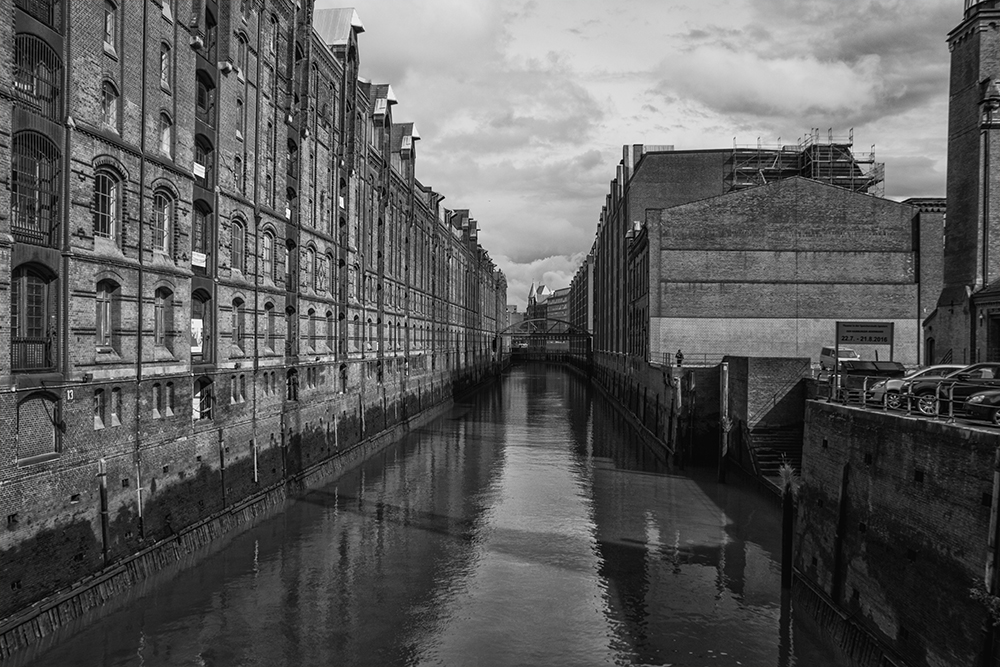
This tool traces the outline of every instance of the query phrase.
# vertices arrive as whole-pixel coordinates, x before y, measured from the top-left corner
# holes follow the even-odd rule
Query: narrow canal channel
[[[314,491],[187,570],[134,595],[125,606],[81,628],[29,661],[34,665],[206,665],[210,666],[429,665],[597,665],[601,664],[803,666],[839,665],[808,622],[782,601],[780,586],[780,512],[778,506],[739,481],[717,486],[710,470],[666,475],[662,462],[634,439],[611,407],[573,374],[554,367],[516,367],[509,376],[333,484]]]

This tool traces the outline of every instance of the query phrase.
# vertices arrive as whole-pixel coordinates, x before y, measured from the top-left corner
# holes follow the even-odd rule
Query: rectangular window
[[[163,402],[164,398],[162,384],[157,383],[152,386],[152,404],[153,418],[156,419],[162,418],[164,414],[164,407]]]
[[[97,346],[102,347],[110,347],[112,344],[112,333],[113,329],[112,314],[112,296],[110,292],[107,288],[102,286],[98,290],[96,300],[97,309],[96,314]]]
[[[104,389],[99,389],[94,392],[94,429],[99,430],[105,428],[106,418],[107,420],[106,409],[106,397]]]
[[[173,416],[174,412],[174,386],[172,382],[166,384],[165,397],[164,396],[165,410],[165,417]]]
[[[117,8],[115,4],[109,0],[105,0],[104,46],[105,52],[110,55],[117,56],[116,49],[117,41]]]
[[[121,426],[122,407],[121,388],[116,387],[112,389],[111,396],[110,410],[111,426]]]

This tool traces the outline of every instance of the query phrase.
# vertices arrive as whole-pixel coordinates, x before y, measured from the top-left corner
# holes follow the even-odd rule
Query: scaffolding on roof
[[[801,138],[794,144],[783,144],[779,141],[772,145],[763,144],[758,137],[757,145],[740,145],[734,140],[730,171],[727,178],[730,191],[763,184],[795,176],[799,176],[846,188],[856,192],[872,194],[880,197],[884,195],[884,164],[875,161],[874,145],[868,154],[859,156],[853,152],[853,128],[846,137],[835,137],[831,127],[824,141],[818,128],[812,128],[807,136]]]

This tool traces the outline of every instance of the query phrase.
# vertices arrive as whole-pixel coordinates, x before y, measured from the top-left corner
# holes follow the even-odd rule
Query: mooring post
[[[726,479],[726,460],[728,449],[728,437],[732,425],[729,415],[729,366],[728,362],[723,362],[720,367],[720,432],[719,451],[718,474],[718,482],[725,483]]]

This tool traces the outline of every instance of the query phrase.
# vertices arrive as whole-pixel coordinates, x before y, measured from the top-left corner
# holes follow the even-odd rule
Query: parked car
[[[963,410],[970,418],[989,421],[995,425],[1000,426],[1000,389],[995,389],[974,393],[966,400]]]
[[[911,382],[918,379],[942,378],[950,373],[966,367],[964,365],[956,364],[939,364],[912,371],[899,378],[890,378],[879,381],[872,385],[866,395],[866,402],[880,404],[885,403],[889,409],[901,409],[904,405],[904,397],[901,390],[907,382]]]
[[[956,411],[960,411],[965,405],[966,399],[973,394],[994,388],[1000,389],[1000,363],[992,362],[986,362],[969,365],[942,378],[929,378],[904,384],[902,391],[911,393],[915,398],[917,409],[925,415],[934,415],[947,410],[947,402],[949,391],[951,391]]]
[[[833,347],[823,347],[821,351],[820,360],[821,369],[826,370],[834,370],[837,361],[856,361],[861,359],[856,351],[851,348],[843,347],[839,347],[839,358],[837,348]]]

